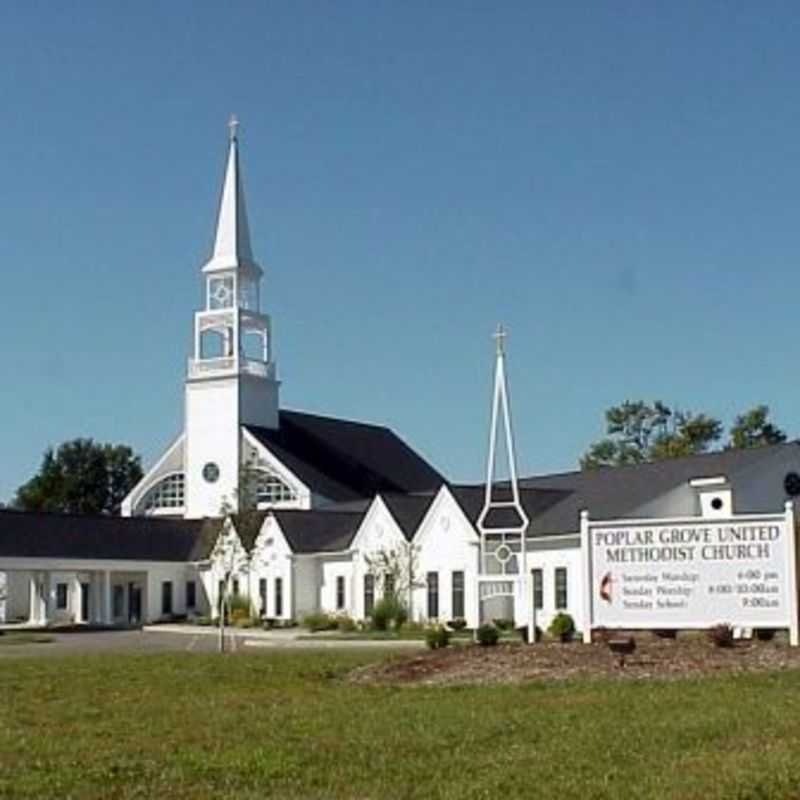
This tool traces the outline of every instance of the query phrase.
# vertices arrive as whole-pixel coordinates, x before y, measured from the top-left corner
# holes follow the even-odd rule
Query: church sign
[[[727,519],[698,518],[601,522],[582,518],[582,543],[586,585],[584,618],[591,622],[585,629],[600,627],[635,629],[678,629],[707,628],[719,623],[748,628],[789,628],[793,645],[797,643],[798,625],[794,516],[789,503],[784,514],[735,516]]]

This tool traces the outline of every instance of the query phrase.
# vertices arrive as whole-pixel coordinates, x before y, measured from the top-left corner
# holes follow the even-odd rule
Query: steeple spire
[[[212,256],[203,269],[203,273],[234,269],[262,275],[262,271],[253,256],[238,152],[239,124],[238,119],[233,114],[228,124],[229,130],[229,149],[218,214]]]

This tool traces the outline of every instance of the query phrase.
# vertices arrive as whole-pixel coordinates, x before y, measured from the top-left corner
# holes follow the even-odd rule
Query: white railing
[[[235,357],[221,357],[223,358],[201,359],[188,358],[188,378],[200,378],[227,373],[235,373],[237,369],[237,361]],[[274,378],[274,365],[253,359],[240,358],[238,364],[238,372],[264,378]]]
[[[234,371],[236,367],[236,360],[232,357],[222,357],[224,358],[202,359],[196,359],[190,358],[188,361],[188,376],[191,378],[200,378],[215,374]]]

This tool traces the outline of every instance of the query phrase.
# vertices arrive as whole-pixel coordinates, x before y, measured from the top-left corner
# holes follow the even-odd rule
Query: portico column
[[[39,599],[38,588],[37,573],[31,572],[29,576],[29,610],[28,623],[32,625],[38,624],[39,618]]]
[[[75,623],[85,622],[82,615],[82,588],[80,574],[76,574],[73,579],[71,595],[70,608]]]
[[[93,624],[102,624],[102,605],[101,586],[100,573],[93,571],[90,575],[90,619]]]
[[[53,578],[53,573],[48,571],[43,574],[42,587],[43,602],[42,605],[42,624],[47,625],[54,615],[55,605]]]

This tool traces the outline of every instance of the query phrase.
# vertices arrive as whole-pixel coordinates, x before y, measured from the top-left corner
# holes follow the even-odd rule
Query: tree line
[[[606,436],[590,445],[579,461],[582,469],[624,465],[704,453],[722,444],[723,448],[746,448],[786,442],[787,434],[770,421],[768,405],[758,405],[737,416],[725,436],[725,428],[720,420],[707,414],[684,411],[659,401],[628,400],[605,411]],[[12,508],[28,511],[119,515],[122,501],[143,476],[141,458],[127,445],[95,442],[92,438],[78,438],[46,450],[37,473],[18,488],[12,503]],[[237,499],[241,508],[255,507],[254,499],[249,497],[252,487],[250,482],[242,480],[240,485],[245,494]]]
[[[579,461],[582,469],[633,464],[704,453],[722,444],[724,449],[747,448],[786,442],[786,433],[769,421],[769,409],[767,405],[758,405],[736,416],[724,443],[725,429],[721,420],[704,413],[695,413],[668,406],[659,400],[651,403],[642,400],[626,401],[605,411],[606,437],[590,445]]]

